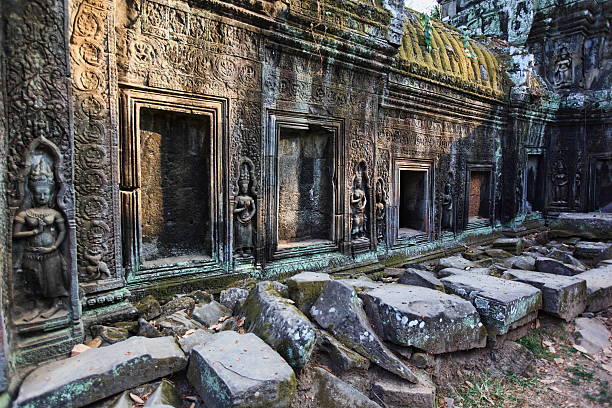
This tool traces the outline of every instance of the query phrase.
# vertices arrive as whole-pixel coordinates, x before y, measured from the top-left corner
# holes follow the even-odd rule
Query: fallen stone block
[[[612,335],[605,325],[598,318],[577,318],[575,322],[574,340],[576,344],[584,348],[589,354],[594,355],[600,354],[604,351],[609,350],[611,345],[610,340],[610,336]]]
[[[423,376],[420,376],[418,383],[414,384],[410,384],[395,378],[378,378],[374,383],[371,392],[371,396],[372,400],[382,402],[386,408],[434,408],[437,406],[436,401],[436,388],[434,384]]]
[[[587,294],[587,290],[586,281],[577,277],[567,276],[561,276],[538,272],[518,270],[509,270],[504,273],[504,278],[528,284],[542,290],[542,310],[568,321],[571,320],[586,310]]]
[[[81,407],[153,380],[183,370],[187,363],[187,359],[177,343],[172,337],[151,338],[132,337],[127,340],[107,347],[88,350],[75,357],[42,365],[27,376],[19,390],[19,394],[14,404],[15,408],[56,408]]]
[[[385,284],[380,282],[377,282],[369,278],[364,276],[360,276],[359,278],[353,279],[344,279],[338,280],[350,286],[359,291],[363,290],[367,290],[374,289]]]
[[[220,303],[229,309],[236,313],[240,307],[244,304],[244,302],[248,296],[249,292],[248,290],[240,288],[230,288],[225,290],[221,291],[220,296]]]
[[[151,295],[150,295],[133,304],[138,311],[139,315],[146,320],[151,320],[161,315],[162,311],[159,302]]]
[[[612,214],[608,213],[561,213],[557,218],[552,220],[550,224],[550,229],[548,233],[549,237],[559,237],[574,236],[589,240],[589,239],[600,240],[608,240],[612,239]]]
[[[340,374],[354,369],[366,371],[370,368],[370,361],[366,358],[345,346],[326,331],[322,330],[319,337],[319,348],[326,353],[330,359],[331,367],[335,373]]]
[[[194,347],[208,343],[215,335],[215,333],[211,331],[203,329],[199,329],[191,333],[186,335],[179,338],[178,342],[183,351],[188,355]]]
[[[448,293],[452,293],[471,301],[478,311],[489,333],[493,335],[503,335],[516,326],[528,323],[525,318],[535,319],[537,310],[542,306],[542,295],[540,290],[526,284],[489,276],[477,275],[457,274],[441,279]]]
[[[188,313],[191,313],[196,303],[194,299],[188,296],[183,296],[172,299],[168,302],[162,306],[162,316],[168,316],[185,309]]]
[[[586,281],[587,289],[587,306],[586,310],[589,312],[596,312],[604,310],[611,306],[612,306],[612,265],[589,270],[575,276]]]
[[[162,379],[161,383],[156,388],[151,395],[147,398],[143,408],[183,408],[183,402],[175,386],[166,379]]]
[[[231,331],[217,333],[209,343],[192,348],[187,375],[189,380],[208,408],[227,408],[231,407],[242,408],[259,407],[284,408],[289,406],[296,393],[296,379],[293,370],[281,356],[253,333],[241,334]]]
[[[206,327],[212,326],[218,323],[219,319],[223,317],[232,315],[232,311],[228,308],[217,302],[214,300],[208,303],[196,305],[192,313],[192,318],[202,324]]]
[[[187,315],[185,311],[178,311],[157,321],[156,322],[163,334],[168,335],[173,334],[179,336],[183,336],[187,331],[191,330],[204,329],[204,326]]]
[[[418,286],[441,291],[444,292],[444,287],[442,283],[436,278],[432,272],[410,268],[406,268],[406,269],[399,279],[398,282],[402,284]]]
[[[556,259],[545,257],[540,257],[535,260],[535,269],[540,272],[548,273],[557,275],[568,276],[573,276],[584,272],[584,270],[578,268],[573,265],[566,264]]]
[[[507,258],[511,257],[515,254],[500,248],[489,248],[485,250],[485,252],[489,257],[496,258]]]
[[[122,328],[112,327],[101,325],[95,325],[90,328],[92,333],[93,337],[98,337],[102,338],[105,342],[109,344],[114,344],[126,340],[129,336],[129,332],[127,328]]]
[[[281,354],[293,368],[300,368],[305,366],[316,346],[316,329],[306,316],[287,299],[282,298],[270,281],[257,283],[251,291],[242,308],[242,312],[246,319],[244,327],[249,331],[253,332]]]
[[[510,253],[515,255],[519,255],[522,253],[524,246],[523,240],[520,238],[499,238],[492,243],[492,247],[502,249]]]
[[[304,313],[308,314],[312,305],[317,300],[326,284],[331,278],[329,274],[323,273],[307,272],[303,272],[289,278],[287,281],[289,296],[295,303],[298,308]]]
[[[530,271],[535,271],[535,258],[531,256],[515,256],[513,257],[507,258],[503,261],[503,265],[511,269],[518,269]]]
[[[572,265],[581,270],[582,271],[586,271],[586,266],[572,255],[570,251],[561,250],[557,248],[553,248],[547,255],[548,258],[556,259],[566,264]]]
[[[380,288],[366,292],[360,295],[364,303],[366,312],[380,337],[387,341],[406,347],[411,346],[425,351],[432,354],[437,354],[482,347],[486,345],[486,329],[482,324],[478,313],[470,302],[457,296],[445,294],[438,291],[426,288],[396,284],[389,284]]]
[[[416,378],[410,369],[401,362],[381,341],[370,324],[363,308],[363,303],[359,298],[354,288],[346,283],[332,280],[327,284],[319,298],[311,308],[311,315],[322,328],[328,330],[345,345],[373,362],[382,368],[411,382],[415,382]]]
[[[335,376],[329,372],[319,367],[312,367],[312,377],[315,389],[314,398],[317,407],[352,408],[380,408],[380,406],[349,384]]]
[[[488,276],[491,271],[489,268],[471,268],[467,270],[460,269],[454,268],[446,268],[437,272],[438,279],[449,276],[458,274],[463,275],[483,275]]]
[[[584,259],[586,262],[590,262],[592,264],[596,263],[604,259],[612,257],[612,244],[603,242],[597,242],[581,241],[576,244],[574,251],[574,256],[578,258]]]
[[[474,263],[460,256],[452,256],[450,257],[442,258],[438,260],[435,268],[437,272],[438,271],[447,268],[463,269],[464,270],[468,268],[475,267]]]

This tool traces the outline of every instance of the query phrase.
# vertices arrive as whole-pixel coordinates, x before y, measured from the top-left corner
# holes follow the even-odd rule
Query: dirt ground
[[[504,365],[493,361],[491,369],[474,370],[471,374],[456,376],[457,380],[445,385],[438,383],[438,400],[440,408],[472,408],[489,407],[493,408],[536,407],[546,408],[575,407],[583,408],[612,406],[612,351],[608,350],[600,355],[591,356],[573,348],[572,337],[574,326],[551,318],[542,317],[528,335],[516,341],[530,352],[525,355],[519,352],[514,353],[514,367],[508,363],[508,371],[501,369]],[[612,308],[596,316],[612,330]]]

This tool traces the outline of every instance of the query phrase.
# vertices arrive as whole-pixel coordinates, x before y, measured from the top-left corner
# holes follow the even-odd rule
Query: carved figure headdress
[[[42,186],[54,186],[54,176],[53,171],[50,164],[42,156],[39,161],[32,167],[29,176],[29,184],[31,187]]]

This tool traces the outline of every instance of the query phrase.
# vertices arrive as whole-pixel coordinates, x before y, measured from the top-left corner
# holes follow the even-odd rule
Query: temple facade
[[[404,8],[401,0],[4,0],[1,7],[0,58],[0,190],[3,202],[0,229],[3,365],[2,392],[10,386],[7,374],[69,352],[88,326],[135,314],[130,302],[151,293],[171,293],[199,288],[214,289],[245,277],[267,278],[305,271],[377,270],[436,253],[499,231],[509,234],[537,228],[562,212],[611,211],[612,173],[610,2],[577,1],[537,2],[442,1],[442,22]]]

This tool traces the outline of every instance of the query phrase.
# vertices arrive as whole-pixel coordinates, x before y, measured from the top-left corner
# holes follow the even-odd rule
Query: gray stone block
[[[289,296],[295,302],[297,307],[303,312],[308,314],[312,305],[317,300],[326,284],[331,278],[329,274],[323,273],[307,272],[303,272],[289,278],[287,281]]]
[[[498,335],[505,334],[517,324],[526,324],[525,318],[531,315],[535,318],[535,313],[542,305],[542,295],[540,290],[524,283],[510,281],[503,279],[489,276],[458,274],[441,279],[448,293],[452,293],[471,301],[478,311],[482,321],[488,329],[489,334]]]
[[[318,407],[351,408],[379,408],[381,407],[352,386],[325,370],[319,367],[312,367],[312,373],[313,381],[317,390],[314,396],[314,400]]]
[[[470,302],[457,296],[445,294],[432,289],[398,284],[390,284],[360,295],[364,303],[366,311],[377,332],[385,340],[403,346],[411,346],[425,351],[432,354],[437,354],[482,347],[486,345],[486,329],[482,324],[478,313]]]
[[[423,287],[441,291],[444,292],[444,287],[440,280],[436,278],[432,272],[410,268],[406,268],[406,269],[399,279],[399,283],[403,284]]]
[[[575,277],[586,280],[588,300],[587,301],[587,311],[592,312],[596,312],[604,310],[611,306],[612,306],[612,265],[610,265],[583,272]]]
[[[212,340],[204,345],[194,347],[191,354],[187,377],[208,408],[244,408],[257,407],[284,408],[289,406],[296,393],[296,380],[294,372],[284,359],[262,340],[252,333],[242,335],[232,331],[217,333]]]
[[[543,272],[557,275],[568,276],[573,276],[584,272],[584,269],[581,269],[573,265],[566,264],[556,259],[545,257],[538,257],[535,262],[535,269],[540,272]]]
[[[453,256],[439,259],[435,268],[437,272],[438,271],[447,268],[451,268],[462,269],[464,270],[469,268],[477,266],[472,262],[458,255],[457,256]]]
[[[235,313],[241,307],[248,296],[249,292],[248,290],[240,288],[231,288],[221,291],[219,301],[220,303]]]
[[[127,340],[107,347],[91,349],[71,358],[42,365],[27,376],[22,385],[15,403],[15,408],[62,408],[81,407],[153,380],[183,370],[187,363],[187,359],[180,347],[172,337],[150,338],[132,337]]]
[[[538,272],[518,270],[509,270],[504,273],[504,278],[513,280],[531,285],[541,290],[543,299],[542,304],[542,310],[568,321],[572,320],[586,309],[587,295],[587,290],[586,281],[577,277],[567,276],[561,276]]]
[[[214,300],[208,303],[196,305],[192,313],[191,317],[195,320],[207,327],[217,324],[219,320],[223,317],[232,315],[232,311],[228,308],[217,302]]]

